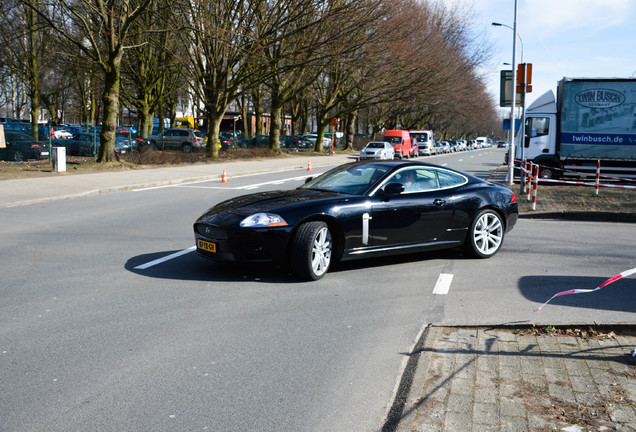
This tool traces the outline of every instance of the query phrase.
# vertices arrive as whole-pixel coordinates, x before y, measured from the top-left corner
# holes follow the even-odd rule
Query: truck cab
[[[544,166],[540,170],[540,176],[543,178],[550,178],[554,177],[555,173],[550,167],[559,167],[560,163],[556,149],[557,125],[557,107],[554,93],[550,90],[541,96],[526,109],[525,114],[524,134],[517,133],[515,140],[515,158],[522,160],[529,160]],[[520,144],[523,137],[523,148]]]

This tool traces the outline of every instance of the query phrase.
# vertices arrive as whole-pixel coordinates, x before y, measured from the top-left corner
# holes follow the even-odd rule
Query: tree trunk
[[[105,74],[104,91],[102,99],[104,108],[104,112],[101,132],[100,137],[100,153],[98,158],[98,162],[109,162],[115,160],[117,157],[114,150],[117,124],[117,118],[119,107],[119,100],[121,65],[121,53],[117,54],[112,54],[109,60],[109,67]]]
[[[271,114],[270,143],[270,151],[277,153],[280,153],[280,141],[282,122],[282,100],[280,97],[280,93],[278,89],[272,89],[271,96],[272,100],[271,109]]]
[[[317,136],[315,150],[317,152],[322,152],[323,148],[324,134],[329,124],[330,117],[326,113],[317,114]],[[332,136],[332,146],[334,141]]]
[[[209,109],[207,114],[208,120],[208,138],[206,148],[206,157],[214,159],[218,159],[219,157],[218,139],[220,132],[220,127],[223,117],[225,110],[220,113],[213,112]]]
[[[353,143],[355,131],[355,125],[357,117],[357,111],[347,114],[346,127],[346,150],[353,150]]]

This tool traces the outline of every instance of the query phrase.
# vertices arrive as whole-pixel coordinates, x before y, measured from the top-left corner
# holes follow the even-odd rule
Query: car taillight
[[[42,147],[38,144],[31,144],[31,148],[34,149],[39,149]]]
[[[513,194],[511,198],[510,203],[515,203],[516,201],[516,195],[513,191]]]

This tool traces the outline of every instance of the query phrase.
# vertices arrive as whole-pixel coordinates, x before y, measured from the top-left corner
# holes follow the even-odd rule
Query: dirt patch
[[[514,189],[517,194],[520,213],[530,215],[534,212],[595,212],[618,213],[636,213],[636,189],[602,187],[596,195],[594,187],[558,184],[554,185],[546,185],[540,184],[537,189],[535,210],[532,210],[532,202],[527,200],[527,194],[520,194],[518,185]]]
[[[543,327],[537,327],[513,330],[513,334],[524,335],[544,336],[548,335],[577,337],[585,341],[592,339],[607,339],[616,338],[617,334],[613,331],[604,332],[604,331],[590,327],[588,329],[572,328],[557,328],[550,326]]]

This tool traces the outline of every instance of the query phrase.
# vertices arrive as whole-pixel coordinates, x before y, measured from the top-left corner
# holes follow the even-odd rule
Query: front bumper
[[[203,223],[195,223],[194,228],[195,242],[197,254],[205,258],[216,261],[240,263],[266,263],[281,264],[285,261],[288,242],[291,236],[292,227],[261,228],[247,229],[242,228],[228,229]],[[199,240],[215,244],[215,252],[208,251],[200,245]]]

